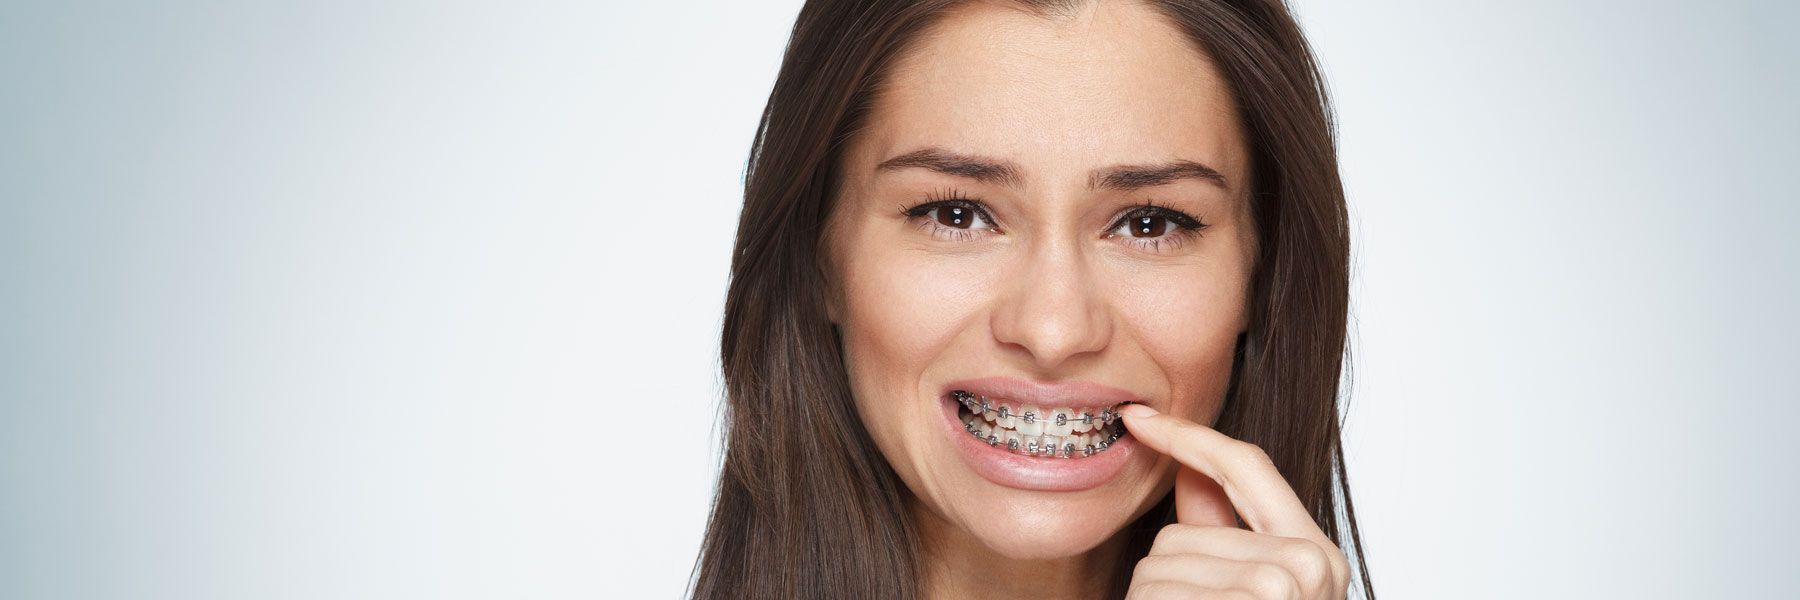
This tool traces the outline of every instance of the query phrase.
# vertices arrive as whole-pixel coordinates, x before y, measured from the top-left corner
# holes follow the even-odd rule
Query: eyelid
[[[1181,230],[1196,232],[1206,227],[1207,223],[1178,209],[1158,203],[1153,200],[1148,200],[1141,204],[1134,205],[1122,212],[1107,229],[1108,232],[1114,231],[1131,219],[1149,216],[1161,216],[1168,219]]]
[[[1149,200],[1143,204],[1134,206],[1123,212],[1107,230],[1107,235],[1111,236],[1122,227],[1127,226],[1130,220],[1150,216],[1159,216],[1167,219],[1172,227],[1164,235],[1152,238],[1140,238],[1128,235],[1122,237],[1122,243],[1136,248],[1148,254],[1158,255],[1172,253],[1200,237],[1209,224],[1180,210]],[[1165,244],[1171,247],[1167,250],[1163,249]]]
[[[998,223],[980,200],[969,197],[958,192],[932,193],[927,201],[911,206],[901,205],[901,215],[908,219],[921,219],[920,227],[935,235],[949,236],[957,240],[964,240],[975,235],[980,231],[999,231]],[[945,226],[929,216],[933,210],[956,207],[969,209],[975,217],[989,224],[987,228],[957,228]]]

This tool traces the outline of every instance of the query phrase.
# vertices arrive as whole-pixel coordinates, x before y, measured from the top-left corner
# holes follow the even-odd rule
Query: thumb
[[[1196,470],[1181,465],[1176,478],[1175,487],[1177,522],[1184,524],[1229,527],[1238,527],[1237,517],[1225,491],[1218,483]]]

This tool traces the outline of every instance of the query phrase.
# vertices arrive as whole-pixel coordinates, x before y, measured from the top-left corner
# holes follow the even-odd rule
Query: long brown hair
[[[918,596],[919,539],[902,501],[907,492],[855,414],[837,334],[826,316],[820,237],[836,193],[840,154],[880,91],[884,71],[934,19],[960,0],[809,0],[800,11],[747,161],[745,196],[734,251],[720,347],[726,395],[724,459],[692,589],[695,598],[912,598]],[[1251,156],[1252,202],[1259,252],[1252,281],[1250,327],[1239,340],[1237,362],[1217,430],[1263,448],[1322,528],[1356,564],[1353,586],[1373,598],[1344,468],[1337,401],[1345,351],[1348,298],[1349,236],[1328,99],[1309,45],[1281,0],[1149,0],[1216,63],[1233,92]],[[1130,546],[1113,582],[1114,597],[1122,596],[1133,564],[1146,554],[1156,532],[1175,519],[1170,496],[1128,527]],[[1068,12],[1082,1],[1020,1],[1040,13]]]

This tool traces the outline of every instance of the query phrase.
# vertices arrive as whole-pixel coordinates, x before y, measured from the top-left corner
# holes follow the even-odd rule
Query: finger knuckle
[[[1344,553],[1334,545],[1330,553],[1333,569],[1333,589],[1340,591],[1347,589],[1350,581],[1351,567]]]
[[[1137,561],[1132,573],[1132,581],[1151,580],[1157,573],[1169,571],[1178,566],[1181,560],[1179,556],[1173,555],[1157,555],[1153,554]]]
[[[1157,534],[1152,543],[1149,554],[1169,554],[1178,553],[1179,549],[1189,546],[1194,538],[1198,533],[1198,527],[1192,525],[1176,523],[1164,526]]]
[[[1321,557],[1321,563],[1325,571],[1323,576],[1324,586],[1329,590],[1335,590],[1339,593],[1346,589],[1349,583],[1351,567],[1344,552],[1337,544],[1326,541],[1320,541],[1313,544]]]
[[[1263,448],[1253,443],[1240,441],[1233,446],[1231,453],[1233,459],[1243,466],[1253,468],[1274,467],[1273,460]]]
[[[1252,563],[1238,575],[1237,587],[1253,593],[1256,597],[1285,599],[1301,597],[1299,584],[1287,570],[1269,563]]]
[[[1289,565],[1294,578],[1298,580],[1303,589],[1322,588],[1333,579],[1334,571],[1330,556],[1319,544],[1309,540],[1295,539],[1284,544],[1280,551],[1283,563]]]

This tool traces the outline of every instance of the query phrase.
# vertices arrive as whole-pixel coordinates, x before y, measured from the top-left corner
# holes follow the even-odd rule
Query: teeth
[[[1022,433],[1028,436],[1034,436],[1043,435],[1045,428],[1045,420],[1039,417],[1044,414],[1041,408],[1034,405],[1024,405],[1020,410],[1021,414],[1015,427]]]
[[[999,400],[958,391],[952,396],[964,409],[959,416],[971,436],[991,445],[1029,456],[1070,458],[1090,456],[1106,450],[1123,432],[1115,423],[1117,417],[1111,408],[1097,410],[1092,408],[1045,407],[1028,404],[1010,404]]]
[[[971,413],[977,413],[986,420],[992,421],[1003,427],[1018,429],[1025,425],[1043,424],[1046,431],[1054,431],[1056,427],[1068,426],[1072,431],[1090,430],[1109,423],[1117,418],[1111,407],[1099,410],[1062,407],[1045,407],[1029,404],[1016,405],[983,396],[957,396],[961,405]]]
[[[1070,424],[1071,431],[1077,433],[1085,433],[1093,430],[1093,425],[1091,421],[1091,415],[1085,415],[1089,418],[1084,419],[1080,418],[1075,418],[1071,419]]]
[[[1015,414],[1011,412],[1012,408],[1006,405],[1000,405],[996,408],[997,412],[997,416],[994,420],[999,426],[1010,429],[1017,429],[1019,422],[1019,417]]]
[[[1071,435],[1074,431],[1074,424],[1069,420],[1070,411],[1066,410],[1058,410],[1046,426],[1046,432],[1060,436],[1066,436]]]

